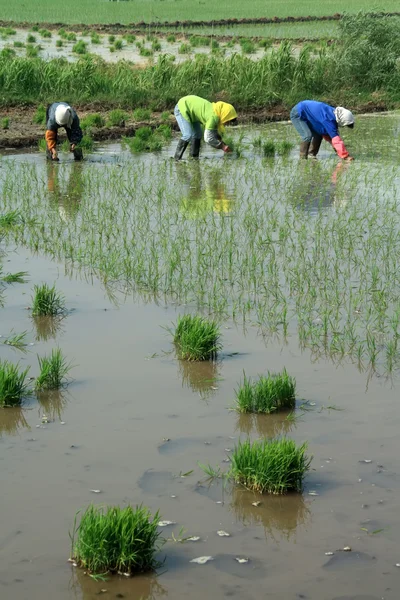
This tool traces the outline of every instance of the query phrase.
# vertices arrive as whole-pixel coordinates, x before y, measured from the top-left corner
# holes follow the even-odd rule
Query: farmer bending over
[[[340,158],[348,160],[354,160],[350,157],[338,132],[338,127],[346,126],[350,128],[354,128],[354,116],[350,111],[342,107],[335,108],[327,104],[321,102],[309,100],[305,100],[300,102],[292,108],[290,115],[292,123],[303,140],[300,145],[300,158],[307,159],[308,155],[314,158],[317,156],[323,138],[331,144]]]
[[[223,141],[221,137],[225,129],[224,124],[237,120],[237,113],[233,106],[224,102],[220,102],[212,103],[200,97],[192,95],[181,98],[175,108],[174,112],[182,137],[179,142],[175,154],[175,159],[180,161],[189,143],[191,143],[190,155],[194,158],[198,158],[200,149],[202,134],[202,127],[204,127],[204,140],[214,148],[221,149],[226,153],[231,152],[231,150]]]
[[[59,161],[56,147],[58,139],[58,129],[64,126],[70,145],[70,151],[73,152],[75,160],[81,160],[83,157],[81,149],[76,147],[81,141],[83,136],[78,115],[74,109],[65,102],[57,102],[48,106],[46,112],[46,132],[45,137],[47,145],[46,155],[49,160]]]

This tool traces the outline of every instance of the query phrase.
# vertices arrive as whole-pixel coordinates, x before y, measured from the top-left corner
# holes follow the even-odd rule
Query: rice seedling
[[[244,39],[240,40],[240,45],[243,53],[246,54],[252,54],[256,51],[255,45],[251,40],[247,39]]]
[[[115,35],[109,35],[108,38],[108,42],[109,40],[110,44],[113,44],[114,43],[116,39]]]
[[[263,153],[265,157],[271,157],[275,155],[276,148],[275,143],[273,140],[267,140],[263,143],[262,147]]]
[[[107,125],[110,126],[118,127],[122,127],[124,126],[126,121],[128,120],[129,116],[124,110],[120,109],[115,109],[109,112],[108,116]]]
[[[67,33],[65,29],[63,28],[62,28],[58,30],[58,34],[61,38],[65,38],[67,37]]]
[[[92,573],[120,572],[132,575],[155,569],[159,564],[155,557],[164,541],[160,536],[158,529],[158,524],[160,517],[158,512],[152,516],[147,508],[142,506],[132,507],[97,507],[91,504],[82,515],[78,527],[77,522],[78,513],[75,518],[71,539],[71,556],[78,565]]]
[[[220,330],[218,325],[215,321],[206,319],[196,315],[185,315],[178,318],[174,333],[174,343],[177,349],[178,357],[183,360],[194,361],[214,360],[222,347],[220,340]]]
[[[10,47],[4,47],[0,52],[0,57],[6,59],[10,59],[17,55],[14,49]]]
[[[40,35],[44,38],[51,38],[52,36],[52,32],[46,29],[40,29],[39,31]]]
[[[88,115],[82,119],[81,119],[80,123],[83,130],[89,130],[94,127],[99,128],[104,127],[105,123],[105,121],[103,117],[99,114],[95,113]]]
[[[266,39],[259,40],[258,43],[259,47],[262,48],[267,49],[271,47],[273,43],[272,39],[270,39],[266,38]]]
[[[276,143],[276,150],[277,154],[283,156],[287,156],[291,151],[294,147],[294,145],[292,142],[285,140],[281,141]]]
[[[114,46],[116,50],[121,50],[123,47],[123,43],[122,39],[119,39],[115,41]]]
[[[6,360],[0,360],[0,407],[19,406],[26,397],[30,395],[29,386],[26,380],[29,371],[29,367],[20,371],[19,364],[15,365]]]
[[[80,40],[73,46],[72,51],[72,52],[82,55],[87,53],[87,43],[82,40]]]
[[[215,39],[211,41],[211,49],[214,50],[219,49],[220,47],[219,42]]]
[[[66,40],[72,42],[76,42],[77,38],[75,33],[71,32],[67,32],[69,33],[66,33]]]
[[[192,50],[191,45],[187,43],[183,43],[179,46],[178,53],[181,54],[189,54]]]
[[[114,53],[116,50],[114,46],[110,46],[109,49],[111,53]]]
[[[151,111],[147,109],[142,108],[138,108],[134,110],[132,114],[134,121],[138,122],[147,121],[151,119]]]
[[[26,277],[29,274],[26,272],[17,272],[15,273],[9,273],[6,275],[1,277],[1,280],[5,283],[26,283],[27,280]]]
[[[244,413],[250,412],[259,413],[270,413],[282,410],[292,410],[295,406],[295,392],[296,386],[295,379],[288,375],[285,368],[282,373],[278,373],[274,374],[268,373],[268,376],[261,376],[257,381],[253,382],[244,375],[244,381],[236,392],[236,411]]]
[[[14,227],[22,222],[22,217],[21,213],[17,210],[13,210],[2,214],[0,214],[0,228],[4,228],[3,229],[7,228]]]
[[[307,443],[297,446],[293,440],[283,438],[274,440],[260,440],[252,443],[248,440],[239,443],[234,449],[230,456],[231,460],[231,466],[228,475],[232,480],[250,490],[261,493],[284,494],[293,491],[298,492],[302,490],[303,480],[310,466],[311,458],[306,455]]]
[[[160,116],[160,120],[164,123],[166,123],[170,122],[171,118],[171,114],[167,111],[163,111]]]
[[[0,128],[4,130],[5,130],[9,129],[10,119],[7,117],[2,117],[0,121]]]
[[[35,25],[34,25],[31,27],[31,31],[36,32],[40,31],[39,30],[39,26]]]
[[[155,131],[155,135],[160,135],[164,140],[168,141],[173,138],[172,137],[172,131],[171,126],[166,124],[163,124],[158,127],[157,127]]]
[[[97,33],[93,32],[91,35],[91,43],[96,45],[101,44],[101,39],[99,35]]]
[[[26,48],[26,57],[29,58],[36,58],[39,56],[39,52],[40,50],[39,46],[35,46],[27,45]]]
[[[84,134],[82,139],[76,147],[81,148],[89,152],[93,150],[94,146],[94,142],[90,135],[86,134]]]
[[[44,283],[43,285],[34,285],[34,295],[32,299],[32,316],[54,316],[62,314],[66,312],[65,303],[65,297],[56,290],[55,285],[51,287]]]
[[[149,57],[153,56],[153,51],[150,49],[143,46],[140,46],[139,52],[140,56]]]
[[[14,41],[13,44],[14,47],[17,48],[22,48],[26,45],[23,42],[19,41]]]
[[[202,36],[191,36],[190,41],[190,45],[193,47],[205,47],[210,46],[211,40],[210,38]]]
[[[131,151],[135,153],[147,151],[149,152],[160,151],[162,148],[162,141],[160,135],[155,132],[149,127],[142,127],[137,129],[133,138],[122,138]]]
[[[39,105],[37,108],[32,120],[33,120],[33,123],[40,125],[45,125],[46,123],[46,109],[44,105]]]
[[[36,37],[32,34],[28,34],[26,41],[27,43],[31,44],[36,43]]]
[[[42,138],[38,140],[38,150],[41,152],[46,152],[47,146],[46,140],[43,138]],[[69,143],[68,145],[68,150],[69,148]]]
[[[26,341],[27,331],[24,331],[23,333],[10,335],[4,340],[4,344],[21,350],[27,346]]]
[[[167,39],[166,37],[167,42],[171,43],[175,43],[176,41],[176,36],[174,34],[171,34],[167,35]]]
[[[136,40],[136,36],[133,34],[124,34],[123,38],[124,38],[127,43],[130,44],[134,43]]]
[[[60,38],[59,40],[56,40],[56,47],[59,48],[63,47],[63,42]]]
[[[35,387],[37,390],[50,389],[57,389],[66,384],[66,378],[72,367],[72,364],[67,362],[60,348],[56,349],[53,349],[50,356],[38,357],[40,373],[35,382]]]
[[[154,52],[162,50],[161,49],[161,44],[158,40],[154,40],[151,45],[152,49]]]

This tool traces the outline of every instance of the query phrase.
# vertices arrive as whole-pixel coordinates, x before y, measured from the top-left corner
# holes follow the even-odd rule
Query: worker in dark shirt
[[[58,131],[60,127],[64,127],[66,131],[67,137],[70,144],[70,151],[73,152],[75,160],[81,160],[83,157],[81,148],[77,147],[83,136],[80,124],[79,118],[76,112],[71,106],[64,102],[57,102],[47,106],[46,117],[46,132],[45,136],[47,147],[47,157],[49,160],[58,161],[57,147],[58,135]]]

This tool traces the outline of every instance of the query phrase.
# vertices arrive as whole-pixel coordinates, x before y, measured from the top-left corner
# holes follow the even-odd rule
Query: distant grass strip
[[[231,468],[228,476],[237,483],[242,485],[251,490],[262,493],[283,494],[293,491],[298,492],[302,490],[303,480],[310,466],[311,458],[306,456],[307,443],[297,446],[293,440],[284,438],[275,440],[262,440],[251,443],[250,439],[237,445],[231,455]]]
[[[283,410],[292,410],[295,406],[295,399],[296,383],[294,378],[288,375],[286,368],[280,373],[270,373],[266,376],[261,376],[257,381],[253,382],[244,375],[244,381],[236,392],[236,408],[238,412],[245,413],[263,413],[267,414]]]
[[[40,369],[40,373],[35,382],[35,388],[38,390],[58,389],[66,383],[66,378],[72,367],[71,363],[68,363],[61,350],[58,347],[57,349],[53,349],[50,356],[38,357],[38,360]]]
[[[155,556],[163,542],[158,531],[159,512],[152,516],[147,508],[140,506],[135,508],[128,506],[124,508],[116,507],[98,507],[91,505],[86,510],[81,517],[79,526],[76,525],[76,515],[73,532],[71,536],[72,544],[71,554],[77,564],[92,573],[119,572],[130,575],[152,570],[158,566]]]
[[[212,360],[216,358],[218,352],[222,346],[220,342],[220,330],[218,325],[215,321],[209,320],[199,316],[185,315],[182,317],[178,317],[178,321],[176,327],[174,337],[174,342],[177,348],[178,356],[181,360],[196,361]]]
[[[19,364],[15,365],[6,360],[0,362],[0,407],[11,407],[21,405],[23,399],[30,394],[30,392],[26,378],[29,371],[29,367],[23,370],[19,369]]]

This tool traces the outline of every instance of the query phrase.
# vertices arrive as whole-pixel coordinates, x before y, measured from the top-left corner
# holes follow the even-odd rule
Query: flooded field
[[[29,376],[38,377],[37,359],[58,346],[74,365],[69,386],[59,392],[33,394],[20,409],[0,409],[0,452],[2,521],[0,531],[0,596],[2,600],[42,600],[45,596],[62,600],[192,598],[288,599],[327,600],[397,599],[400,573],[400,520],[396,498],[400,490],[398,385],[400,320],[398,255],[400,250],[399,167],[399,116],[359,117],[354,131],[344,135],[355,163],[339,163],[325,142],[318,161],[298,162],[297,136],[289,124],[273,124],[260,129],[237,128],[232,133],[238,153],[228,157],[204,147],[199,162],[171,160],[177,140],[160,153],[134,155],[118,144],[100,147],[79,164],[63,153],[59,164],[46,164],[43,154],[4,152],[0,162],[1,215],[16,211],[14,224],[0,229],[1,250],[0,279],[9,273],[28,272],[25,283],[1,283],[0,342],[25,331],[25,345],[21,350],[1,342],[0,357],[30,368]],[[167,540],[158,557],[164,562],[157,573],[131,578],[116,576],[95,580],[68,562],[74,515],[92,502],[121,506],[143,504],[172,523],[161,530]],[[219,480],[207,481],[199,463],[228,470],[230,453],[240,439],[287,435],[300,444],[307,440],[313,460],[301,495],[261,496]],[[298,381],[295,415],[242,415],[230,410],[244,373],[251,377],[285,368]],[[221,323],[223,350],[216,362],[190,363],[177,360],[168,328],[185,312],[214,316]],[[68,312],[62,319],[37,319],[30,314],[33,286],[46,281],[65,295]],[[272,139],[297,144],[285,156],[263,157],[264,142]],[[189,562],[203,556],[213,557],[205,565]]]

